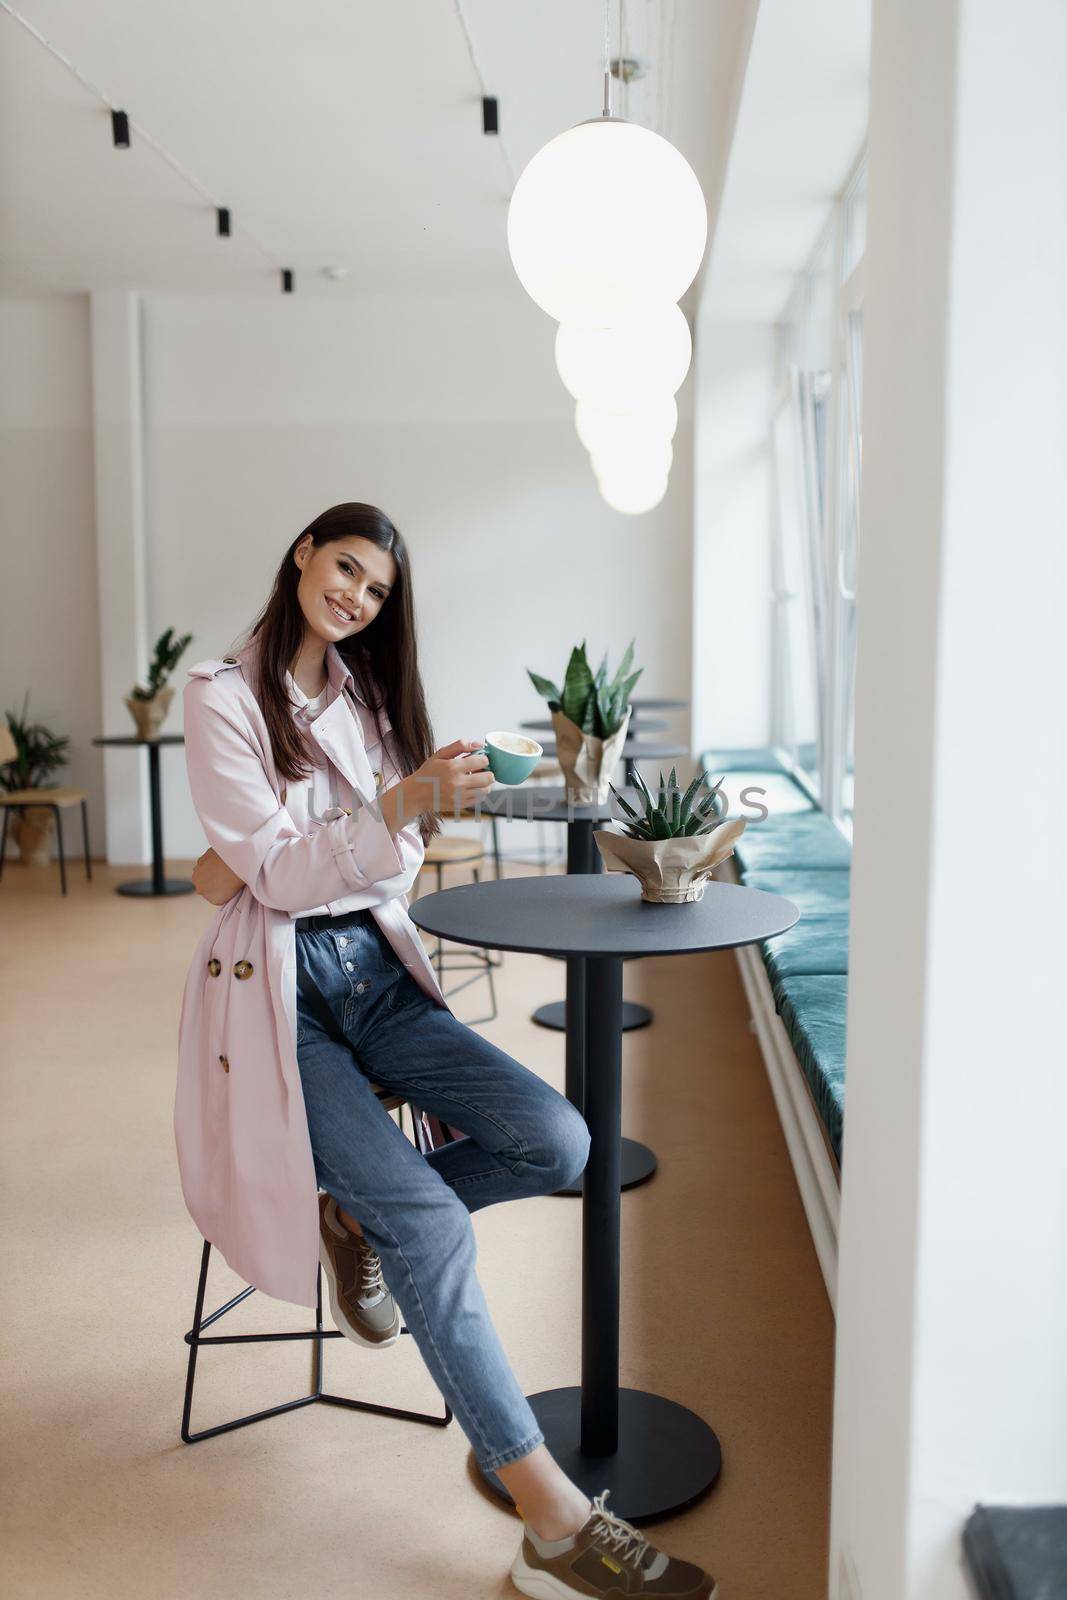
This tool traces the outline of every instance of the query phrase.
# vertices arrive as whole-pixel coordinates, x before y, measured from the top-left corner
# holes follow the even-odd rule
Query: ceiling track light
[[[129,119],[125,111],[112,109],[111,115],[113,143],[116,148],[126,149],[130,147]]]
[[[499,124],[498,101],[496,97],[485,96],[482,100],[483,122],[483,133],[495,135],[499,133]]]
[[[225,207],[216,207],[217,225],[217,235],[220,237],[231,237],[231,216],[230,209]]]
[[[282,269],[281,273],[282,287],[282,292],[289,294],[293,293],[293,271],[290,269]]]

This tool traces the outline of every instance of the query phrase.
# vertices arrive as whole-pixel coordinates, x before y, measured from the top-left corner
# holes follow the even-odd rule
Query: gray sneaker
[[[522,1545],[510,1571],[515,1586],[524,1594],[540,1600],[638,1600],[715,1600],[719,1589],[713,1577],[698,1566],[670,1557],[655,1548],[630,1524],[607,1510],[608,1490],[593,1499],[590,1517],[577,1534],[555,1541],[544,1541],[526,1525]]]
[[[337,1216],[337,1203],[332,1196],[320,1193],[318,1199],[320,1215],[320,1260],[326,1275],[331,1310],[338,1329],[353,1342],[375,1348],[387,1347],[399,1339],[401,1327],[400,1313],[391,1294],[383,1282],[380,1258],[363,1236],[351,1234]]]

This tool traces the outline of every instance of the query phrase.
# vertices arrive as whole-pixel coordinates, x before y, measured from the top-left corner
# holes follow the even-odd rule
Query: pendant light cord
[[[463,7],[462,0],[453,0],[453,7],[465,39],[472,67],[479,82],[483,98],[489,95],[484,75],[478,60],[471,31]],[[499,131],[495,136],[495,142],[499,145],[509,185],[509,192],[514,189],[516,180],[513,166],[504,140]]]

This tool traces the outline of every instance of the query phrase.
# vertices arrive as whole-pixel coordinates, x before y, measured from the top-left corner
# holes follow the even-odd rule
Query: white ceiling
[[[131,149],[112,148],[109,109],[5,9],[0,14],[0,294],[17,295],[113,288],[221,294],[278,294],[278,267],[295,269],[298,293],[342,296],[370,289],[461,291],[514,284],[504,237],[511,178],[554,133],[601,110],[604,6],[596,0],[406,0],[392,5],[361,0],[100,0],[78,7],[65,0],[9,0],[27,21],[132,119]],[[625,0],[628,51],[653,62],[649,78],[630,87],[629,116],[670,137],[693,164],[715,209],[757,0]],[[481,134],[481,84],[468,47],[464,18],[489,92],[500,99],[501,137]],[[235,236],[216,238],[214,204],[232,208]],[[154,140],[202,187],[201,195],[147,141]],[[341,284],[323,278],[329,264],[349,269]]]

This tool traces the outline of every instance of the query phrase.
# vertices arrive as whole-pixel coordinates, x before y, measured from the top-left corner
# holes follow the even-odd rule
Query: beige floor
[[[0,884],[0,1016],[2,1020],[5,1332],[3,1593],[13,1600],[168,1600],[337,1596],[445,1600],[514,1595],[507,1573],[521,1528],[514,1514],[480,1487],[458,1424],[442,1431],[319,1405],[189,1447],[177,1438],[188,1329],[201,1243],[181,1199],[170,1126],[180,993],[191,950],[211,911],[196,897],[137,902],[112,892],[129,871],[96,866],[92,886],[72,868],[69,896],[60,897],[56,871],[10,866]],[[626,993],[655,1007],[655,1025],[625,1037],[625,1127],[660,1153],[659,1175],[623,1198],[622,1380],[692,1405],[720,1432],[726,1461],[719,1484],[697,1507],[645,1531],[661,1546],[712,1568],[726,1600],[825,1600],[833,1323],[733,960],[727,953],[627,964]],[[517,1374],[528,1391],[575,1381],[578,1361],[579,1203],[548,1197],[482,1211],[475,1217],[482,1281]],[[194,1427],[301,1393],[309,1365],[306,1345],[206,1349],[202,1354]],[[509,954],[499,978],[501,1018],[486,1030],[494,1041],[562,1089],[562,1038],[528,1021],[534,1004],[563,994],[559,963]],[[387,1352],[364,1352],[338,1340],[328,1345],[327,1382],[339,1392],[431,1409],[437,1396],[410,1340]],[[303,1326],[301,1310],[256,1294],[231,1317],[234,1332]],[[218,1305],[235,1279],[214,1267],[208,1299]],[[460,1015],[476,1015],[482,985],[455,1002]]]

